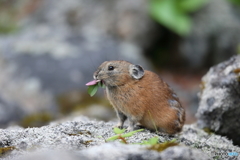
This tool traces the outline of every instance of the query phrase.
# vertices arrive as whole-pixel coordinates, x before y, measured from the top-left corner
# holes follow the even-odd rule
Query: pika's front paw
[[[125,130],[128,132],[134,131],[134,127],[130,127],[130,126]]]

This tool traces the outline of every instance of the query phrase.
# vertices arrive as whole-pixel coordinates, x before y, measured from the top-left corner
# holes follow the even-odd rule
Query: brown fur
[[[122,127],[125,120],[128,118],[130,122],[129,130],[133,130],[133,126],[138,122],[143,126],[151,130],[156,130],[170,134],[174,134],[181,131],[183,125],[185,120],[185,112],[181,105],[177,96],[161,78],[153,72],[145,70],[144,74],[141,78],[137,79],[133,78],[131,70],[131,66],[136,66],[126,61],[107,61],[100,65],[98,69],[94,74],[94,78],[101,80],[105,83],[106,87],[106,91],[108,99],[115,109],[118,115],[120,121],[117,127]],[[109,71],[108,68],[109,66],[113,66],[114,70]],[[141,70],[139,70],[139,74],[141,77]]]

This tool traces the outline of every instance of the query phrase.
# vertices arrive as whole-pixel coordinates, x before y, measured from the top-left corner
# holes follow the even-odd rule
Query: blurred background
[[[240,0],[66,0],[0,0],[0,127],[4,128],[15,123],[24,127],[43,126],[52,120],[83,115],[106,121],[117,118],[114,111],[104,96],[103,89],[99,90],[97,95],[90,97],[87,93],[86,83],[92,80],[92,74],[103,61],[110,60],[126,60],[158,73],[176,92],[186,110],[187,118],[186,124],[195,122],[195,115],[198,105],[198,92],[200,92],[201,77],[207,72],[210,67],[239,53],[240,35]]]

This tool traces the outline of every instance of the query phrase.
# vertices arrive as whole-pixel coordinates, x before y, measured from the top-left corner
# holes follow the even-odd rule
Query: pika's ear
[[[129,68],[130,75],[135,79],[141,79],[143,77],[144,73],[144,69],[139,65],[130,65]]]

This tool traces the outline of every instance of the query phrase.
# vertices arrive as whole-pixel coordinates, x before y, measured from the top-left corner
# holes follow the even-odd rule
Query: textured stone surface
[[[239,118],[240,112],[240,56],[235,56],[230,59],[211,68],[207,74],[202,78],[202,91],[200,94],[200,103],[199,108],[197,112],[198,124],[201,128],[206,128],[211,130],[217,133],[228,137],[234,141],[234,143],[240,145],[240,122]]]
[[[197,128],[196,125],[185,125],[183,131],[180,135],[170,136],[163,134],[152,133],[147,130],[137,133],[126,139],[130,144],[126,145],[115,142],[110,142],[106,143],[104,140],[114,135],[111,127],[116,123],[110,122],[103,122],[90,120],[85,117],[78,117],[68,121],[64,120],[58,122],[54,122],[47,126],[39,128],[29,128],[25,129],[17,127],[12,127],[0,130],[0,147],[7,147],[11,146],[16,148],[3,157],[4,160],[19,159],[39,159],[43,158],[47,160],[63,157],[73,160],[83,157],[86,159],[132,159],[185,159],[210,159],[216,157],[221,153],[227,154],[229,152],[235,152],[240,153],[240,148],[232,145],[232,142],[223,137],[216,135],[207,133]],[[169,140],[176,139],[180,144],[174,147],[170,147],[162,152],[150,151],[146,148],[149,146],[139,145],[130,145],[133,143],[139,143],[154,137],[158,137],[160,142],[164,142]]]

